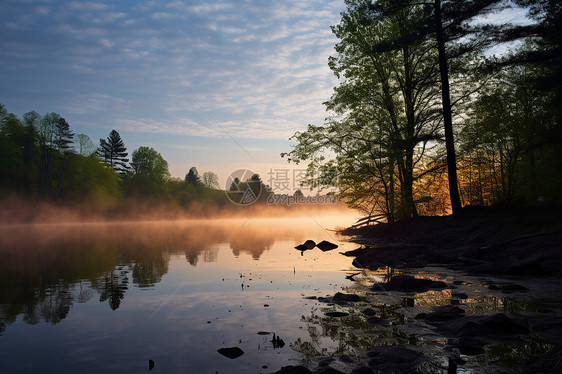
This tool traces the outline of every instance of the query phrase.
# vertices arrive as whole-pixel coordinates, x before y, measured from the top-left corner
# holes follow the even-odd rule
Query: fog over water
[[[150,358],[162,372],[270,372],[303,357],[289,346],[297,340],[311,340],[301,315],[309,315],[314,303],[304,296],[322,296],[339,291],[353,283],[345,278],[346,272],[352,270],[351,260],[339,253],[356,247],[328,229],[353,224],[357,214],[352,213],[345,215],[312,215],[295,218],[243,218],[170,221],[17,225],[5,225],[0,228],[0,345],[0,372],[37,372],[56,367],[56,372],[137,372],[146,370]],[[324,252],[317,248],[302,253],[293,247],[307,240],[336,242],[340,247],[333,251]],[[246,353],[235,361],[216,353],[219,348],[239,346]],[[285,347],[275,347],[272,343],[273,332],[283,339]],[[335,347],[336,343],[327,338],[322,348]]]

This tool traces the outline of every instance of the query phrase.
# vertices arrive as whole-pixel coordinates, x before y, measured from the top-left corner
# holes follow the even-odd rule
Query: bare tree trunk
[[[445,48],[445,44],[442,24],[440,0],[435,0],[434,5],[434,15],[436,35],[438,51],[438,56],[441,80],[442,101],[444,121],[445,137],[447,156],[447,166],[450,198],[453,215],[459,213],[462,207],[459,194],[456,165],[456,159],[454,141],[450,95],[447,60]]]

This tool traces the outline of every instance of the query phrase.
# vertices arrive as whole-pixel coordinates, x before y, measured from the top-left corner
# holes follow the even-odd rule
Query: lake
[[[306,320],[318,305],[312,298],[339,292],[354,283],[344,276],[354,269],[349,258],[339,253],[358,247],[328,230],[352,224],[357,215],[307,216],[297,218],[251,218],[152,222],[22,225],[0,227],[0,373],[31,373],[46,372],[69,373],[128,373],[148,371],[149,359],[155,362],[152,372],[215,373],[268,373],[290,364],[296,365],[305,358],[302,351],[303,344],[323,353],[337,348],[338,342],[326,334],[311,333]],[[307,240],[335,242],[340,248],[324,252],[317,248],[302,253],[293,247]],[[236,359],[229,359],[216,351],[225,347],[240,347],[245,353]]]

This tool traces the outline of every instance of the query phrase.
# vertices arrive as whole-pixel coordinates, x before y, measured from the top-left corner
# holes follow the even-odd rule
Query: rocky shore
[[[275,373],[355,374],[372,373],[455,373],[459,371],[477,373],[562,373],[562,214],[556,209],[539,208],[529,209],[465,208],[460,216],[422,217],[407,221],[346,230],[342,233],[350,236],[362,247],[344,254],[354,257],[353,265],[359,269],[382,272],[383,278],[373,283],[363,282],[348,293],[341,293],[317,300],[327,306],[322,320],[341,329],[351,329],[350,335],[369,334],[376,336],[354,357],[345,354],[320,357],[312,364],[286,366]]]

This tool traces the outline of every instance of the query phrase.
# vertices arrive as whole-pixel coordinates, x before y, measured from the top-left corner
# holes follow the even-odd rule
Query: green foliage
[[[421,8],[405,8],[393,17],[382,19],[373,19],[372,12],[364,1],[347,1],[348,9],[342,13],[342,20],[331,29],[339,40],[335,47],[337,55],[330,58],[329,65],[341,82],[325,106],[336,115],[327,119],[324,126],[308,126],[307,131],[297,133],[291,138],[298,143],[291,152],[284,155],[294,162],[309,161],[307,173],[309,185],[315,187],[336,182],[338,170],[340,194],[351,206],[361,209],[370,214],[375,210],[384,213],[388,220],[418,215],[414,201],[414,183],[425,171],[426,165],[440,157],[437,141],[441,139],[437,81],[436,55],[429,42],[417,41],[396,50],[375,53],[372,46],[407,33],[412,23],[420,17]],[[320,178],[327,175],[333,178]]]
[[[170,178],[170,174],[167,161],[157,151],[150,147],[142,146],[133,152],[131,165],[133,172],[126,177],[124,184],[124,188],[128,194],[135,195],[140,195],[146,197],[151,197],[157,199],[166,197],[168,193],[166,181]]]
[[[205,172],[203,184],[195,167],[188,174],[190,183],[170,176],[167,161],[154,149],[146,146],[140,147],[132,153],[131,170],[126,163],[126,149],[117,131],[113,130],[106,140],[102,139],[100,149],[93,155],[95,148],[88,135],[78,134],[78,154],[71,146],[74,134],[66,120],[56,113],[48,113],[42,116],[33,111],[24,114],[21,119],[10,113],[0,103],[0,190],[22,196],[34,205],[40,206],[33,201],[53,200],[60,204],[87,209],[89,213],[114,214],[148,213],[148,209],[163,208],[170,212],[180,212],[184,210],[193,210],[198,214],[220,208],[230,204],[224,192],[218,189],[218,176],[212,172]],[[118,298],[107,295],[113,306],[118,306]]]

